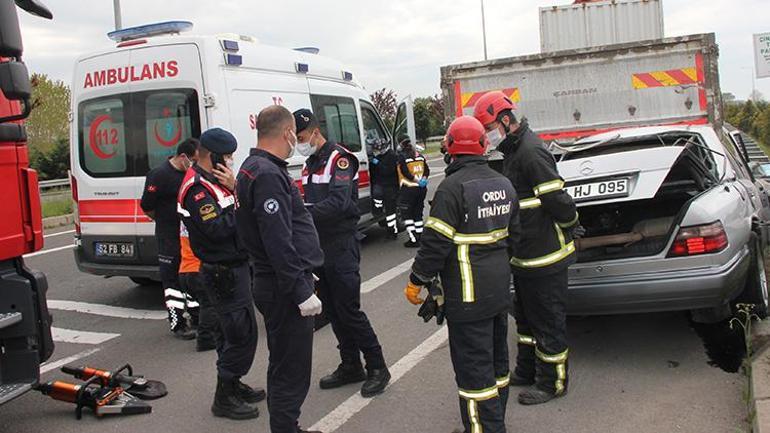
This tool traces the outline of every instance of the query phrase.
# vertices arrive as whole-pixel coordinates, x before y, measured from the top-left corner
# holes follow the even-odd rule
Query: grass
[[[43,218],[59,216],[70,214],[73,212],[72,205],[72,201],[70,197],[65,199],[45,202],[42,203],[42,214]]]

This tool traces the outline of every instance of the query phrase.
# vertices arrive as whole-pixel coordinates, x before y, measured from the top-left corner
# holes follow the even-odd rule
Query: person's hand
[[[227,166],[220,163],[211,171],[216,178],[220,185],[226,188],[231,191],[235,191],[235,177],[233,172]]]
[[[428,179],[424,178],[422,178],[418,181],[418,185],[422,188],[423,188],[427,187],[428,183]]]
[[[571,234],[573,239],[579,239],[585,236],[586,232],[586,230],[582,225],[578,224],[572,229]]]
[[[322,303],[320,299],[313,293],[308,299],[303,302],[298,306],[300,310],[301,316],[305,317],[319,315],[322,313]]]
[[[419,296],[421,291],[425,286],[420,286],[415,284],[410,281],[405,288],[404,291],[405,296],[410,303],[414,305],[419,305],[423,303],[424,299]]]

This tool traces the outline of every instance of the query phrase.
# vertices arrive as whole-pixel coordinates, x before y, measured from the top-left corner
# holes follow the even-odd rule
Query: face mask
[[[494,149],[504,140],[505,136],[500,132],[499,128],[495,128],[495,129],[491,131],[486,133],[487,139],[489,143],[488,149]]]
[[[287,142],[290,147],[289,155],[285,158],[287,159],[291,158],[294,154],[296,149],[297,143],[297,137],[295,132],[291,130],[291,134],[294,140],[290,140]]]
[[[298,143],[296,147],[298,153],[303,156],[307,157],[310,156],[315,153],[316,150],[314,146],[309,142],[304,142],[306,143]]]
[[[185,170],[187,170],[192,167],[193,163],[186,155],[183,155],[184,157],[182,161],[182,164]]]
[[[232,171],[234,167],[234,162],[232,158],[229,158],[225,160],[226,164],[227,167]]]

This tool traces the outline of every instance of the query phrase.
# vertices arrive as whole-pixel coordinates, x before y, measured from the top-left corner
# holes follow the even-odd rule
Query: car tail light
[[[71,171],[70,174],[70,184],[71,192],[73,203],[73,212],[75,228],[75,232],[78,237],[81,233],[79,214],[78,207],[78,192],[77,181]]]
[[[704,254],[715,253],[724,250],[728,245],[728,238],[723,226],[719,221],[711,224],[705,225],[681,228],[678,233],[670,251],[670,256],[690,256]]]

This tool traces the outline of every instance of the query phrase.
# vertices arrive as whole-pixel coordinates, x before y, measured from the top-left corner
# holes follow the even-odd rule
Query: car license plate
[[[134,243],[122,243],[100,242],[95,242],[95,255],[98,257],[106,257],[117,258],[134,257]]]
[[[580,202],[610,198],[625,197],[629,196],[629,180],[626,178],[574,185],[569,186],[565,188],[568,194],[570,194],[576,202]]]

